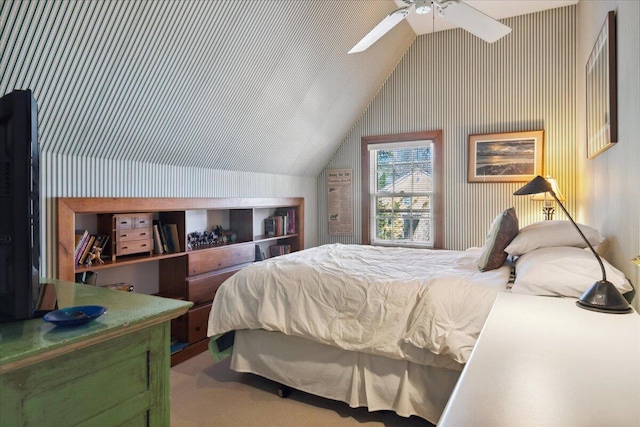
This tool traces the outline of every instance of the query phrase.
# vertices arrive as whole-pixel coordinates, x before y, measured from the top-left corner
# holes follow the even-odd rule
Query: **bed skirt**
[[[460,374],[460,371],[417,364],[370,354],[350,351],[318,343],[302,338],[261,330],[236,330],[231,363],[231,368],[236,371],[255,374],[308,393],[331,399],[345,402],[352,407],[367,407],[369,411],[390,410],[404,417],[416,415],[436,425]]]

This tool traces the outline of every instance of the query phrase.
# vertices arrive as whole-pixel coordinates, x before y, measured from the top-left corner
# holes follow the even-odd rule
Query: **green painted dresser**
[[[72,327],[55,326],[40,319],[0,324],[0,426],[57,426],[72,425],[95,426],[169,426],[170,320],[184,314],[193,303],[178,300],[105,289],[54,280],[49,280],[55,284],[59,308],[83,305],[104,305],[108,311],[100,317],[83,325]]]

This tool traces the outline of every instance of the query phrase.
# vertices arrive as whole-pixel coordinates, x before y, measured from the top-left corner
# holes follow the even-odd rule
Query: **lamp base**
[[[623,296],[611,282],[602,280],[595,283],[591,288],[586,291],[576,303],[581,308],[593,311],[612,314],[624,314],[633,312],[633,310]]]

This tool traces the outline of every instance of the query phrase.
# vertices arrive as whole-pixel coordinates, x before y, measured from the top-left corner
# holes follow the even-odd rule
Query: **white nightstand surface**
[[[438,427],[556,426],[561,427],[581,426],[640,426],[640,316],[635,312],[628,314],[605,314],[577,308],[574,299],[530,296],[504,293],[497,298],[476,345],[439,422]]]

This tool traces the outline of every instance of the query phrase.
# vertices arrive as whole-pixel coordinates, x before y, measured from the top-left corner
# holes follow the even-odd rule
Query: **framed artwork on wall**
[[[618,139],[617,110],[617,68],[615,11],[609,11],[586,64],[586,114],[587,136],[587,158],[592,159],[615,144]]]
[[[526,182],[543,173],[544,130],[533,131],[474,135],[469,135],[468,144],[468,182],[472,183],[495,182]]]

